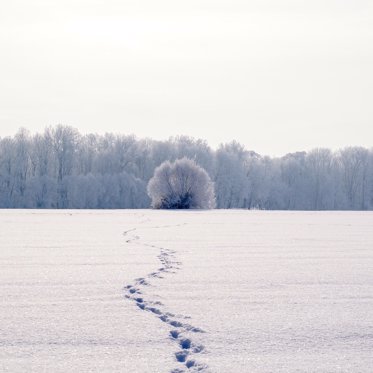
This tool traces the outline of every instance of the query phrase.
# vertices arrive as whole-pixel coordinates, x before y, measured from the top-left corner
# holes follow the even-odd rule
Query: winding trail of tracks
[[[164,305],[158,299],[156,294],[144,296],[142,292],[143,287],[152,287],[152,280],[156,279],[166,279],[166,277],[177,272],[181,267],[182,263],[177,260],[175,251],[155,245],[143,242],[138,234],[138,228],[134,228],[123,233],[126,238],[126,243],[134,244],[149,247],[158,251],[157,257],[160,263],[160,267],[155,271],[148,274],[143,277],[135,279],[132,284],[124,286],[125,298],[134,303],[140,311],[148,312],[158,319],[169,326],[169,336],[175,343],[177,350],[173,352],[176,366],[170,373],[196,372],[207,372],[208,367],[204,364],[198,363],[197,358],[198,354],[202,353],[205,349],[203,345],[195,343],[193,337],[193,333],[204,333],[203,330],[187,322],[190,317],[183,315],[176,315],[168,311]],[[152,229],[159,229],[182,226],[186,224],[169,225],[146,227]]]

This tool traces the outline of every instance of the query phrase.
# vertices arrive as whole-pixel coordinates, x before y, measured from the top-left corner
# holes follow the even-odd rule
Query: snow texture
[[[164,372],[168,373],[195,372],[269,372],[371,372],[373,343],[373,214],[369,212],[323,212],[199,211],[6,211],[0,212],[0,372]]]

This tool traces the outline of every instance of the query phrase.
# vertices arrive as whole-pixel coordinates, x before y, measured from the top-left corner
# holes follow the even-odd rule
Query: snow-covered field
[[[287,212],[231,211],[43,211],[1,210],[0,216],[0,372],[116,372],[136,373],[177,372],[258,373],[281,372],[373,372],[373,212]]]

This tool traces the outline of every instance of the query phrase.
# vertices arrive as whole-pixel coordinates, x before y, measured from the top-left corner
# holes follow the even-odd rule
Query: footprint
[[[145,305],[142,303],[136,303],[136,304],[140,309],[145,310]]]
[[[159,317],[161,321],[166,322],[166,323],[169,322],[169,318],[165,315],[163,315]]]
[[[189,326],[188,330],[192,332],[199,333],[205,333],[205,331],[199,328],[195,327]]]
[[[170,325],[176,327],[181,328],[179,327],[183,327],[183,324],[181,322],[177,321],[174,320],[174,321],[169,322]]]
[[[162,312],[158,309],[154,307],[149,307],[146,309],[153,313],[158,315],[162,315]]]
[[[180,351],[175,353],[175,356],[178,362],[185,362],[187,358],[188,354],[188,352],[184,351]]]
[[[180,334],[179,331],[175,330],[171,330],[173,331],[170,331],[170,334],[172,338],[176,339],[178,338]]]
[[[185,365],[186,365],[186,366],[189,370],[190,368],[195,366],[195,364],[196,364],[194,360],[188,360]]]
[[[155,305],[163,306],[163,303],[159,301],[155,301],[153,302],[148,302]]]
[[[193,347],[193,352],[195,353],[199,353],[203,351],[205,349],[203,345],[198,345]]]
[[[182,339],[180,342],[180,347],[183,349],[190,349],[191,345],[191,340],[187,338],[186,339]]]
[[[142,286],[150,286],[153,278],[162,279],[169,276],[169,273],[176,273],[182,265],[182,262],[177,261],[175,256],[176,251],[147,243],[141,242],[141,237],[133,234],[129,235],[129,233],[137,230],[136,228],[127,231],[123,234],[127,236],[127,242],[152,248],[158,250],[157,258],[160,266],[157,270],[142,277],[136,278],[133,285],[128,285],[124,287],[126,298],[134,302],[139,309],[147,311],[153,314],[163,322],[175,328],[169,331],[170,336],[178,345],[179,351],[174,353],[177,362],[184,364],[170,371],[170,373],[202,372],[206,370],[207,366],[199,363],[194,360],[194,354],[200,353],[204,350],[204,346],[194,344],[192,339],[188,338],[181,333],[185,332],[204,333],[202,329],[183,323],[177,320],[191,318],[183,315],[176,315],[165,310],[165,306],[160,302],[155,300],[157,299],[153,293],[153,299],[147,299],[140,296],[141,292]]]
[[[136,283],[140,285],[149,285],[146,280],[145,278],[138,278],[134,280],[136,281]]]

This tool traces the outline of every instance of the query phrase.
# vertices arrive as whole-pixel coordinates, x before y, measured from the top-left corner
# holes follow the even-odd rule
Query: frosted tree
[[[195,161],[193,169],[202,167],[214,182],[213,187],[208,177],[202,173],[193,173],[190,169],[169,163],[164,165],[159,173],[163,172],[165,183],[152,186],[163,193],[165,188],[167,198],[162,200],[154,188],[153,206],[179,208],[188,207],[192,208],[214,206],[212,195],[216,195],[217,208],[253,208],[299,210],[373,210],[373,150],[360,147],[350,147],[334,152],[328,149],[315,149],[308,152],[291,153],[279,158],[263,157],[235,141],[222,145],[216,150],[211,149],[205,141],[183,136],[173,137],[167,140],[138,139],[132,135],[110,134],[100,135],[94,134],[82,135],[72,127],[60,125],[46,128],[43,134],[32,135],[22,128],[14,137],[0,138],[0,208],[147,208],[151,204],[146,189],[156,167],[166,161],[172,162],[185,157]],[[189,189],[180,181],[185,177],[188,181],[195,180],[196,184]],[[190,178],[188,172],[194,175]]]
[[[310,200],[310,209],[315,210],[332,209],[334,201],[333,179],[333,156],[331,150],[323,148],[317,148],[308,152],[305,161],[305,169],[308,176],[309,184],[309,189],[304,193]]]
[[[0,145],[0,204],[1,208],[18,207],[17,205],[13,203],[13,199],[15,188],[15,175],[14,169],[15,151],[14,140],[10,138],[6,138],[1,140]]]
[[[305,167],[306,152],[298,152],[294,153],[290,153],[281,158],[279,166],[280,168],[280,178],[282,185],[282,191],[281,193],[282,205],[285,210],[295,210],[299,209],[304,210],[309,209],[305,200],[305,191],[308,185]]]
[[[147,189],[152,202],[152,207],[159,209],[187,209],[191,208],[198,209],[209,209],[215,207],[215,203],[214,186],[207,172],[201,167],[197,165],[194,161],[187,158],[177,159],[174,163],[167,161],[156,167],[153,178],[149,181]]]
[[[342,171],[342,181],[347,201],[347,209],[365,210],[367,206],[367,190],[369,189],[368,185],[369,153],[367,149],[360,147],[348,147],[340,150],[339,159]]]
[[[220,146],[216,153],[216,175],[215,180],[217,199],[219,208],[241,208],[246,207],[245,204],[246,197],[248,190],[248,182],[246,176],[246,169],[245,165],[246,157],[246,153],[244,147],[235,141]]]
[[[67,177],[73,174],[76,158],[77,150],[80,140],[80,136],[81,136],[77,130],[68,126],[58,125],[58,127],[46,129],[52,140],[52,146],[56,163],[58,194],[57,208],[65,208],[68,206],[67,193]]]

